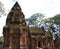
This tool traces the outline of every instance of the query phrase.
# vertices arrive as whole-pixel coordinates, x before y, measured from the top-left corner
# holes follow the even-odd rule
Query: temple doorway
[[[38,47],[41,47],[41,43],[42,42],[38,41]]]

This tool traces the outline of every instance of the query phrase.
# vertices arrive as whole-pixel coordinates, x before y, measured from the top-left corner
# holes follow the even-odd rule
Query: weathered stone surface
[[[17,2],[15,4],[8,15],[6,20],[6,24],[3,29],[4,41],[4,47],[8,47],[12,49],[18,49],[16,48],[20,49],[22,47],[29,47],[29,39],[28,28],[29,28],[26,24],[25,20],[24,16],[25,17],[21,9],[21,8]]]
[[[29,28],[29,26],[27,26],[25,19],[25,17],[21,9],[21,8],[17,2],[15,4],[8,15],[6,20],[6,24],[3,28],[4,44],[3,47],[6,48],[8,47],[8,49],[37,49],[42,48],[55,46],[52,44],[54,44],[52,36],[49,35],[51,35],[49,31],[47,35],[46,32],[43,27],[41,28]]]

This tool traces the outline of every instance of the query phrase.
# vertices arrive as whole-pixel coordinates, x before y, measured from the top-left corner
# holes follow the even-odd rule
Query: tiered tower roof
[[[17,1],[14,6],[12,8],[10,12],[7,17],[6,24],[22,24],[20,23],[25,22],[25,17],[22,11],[20,6],[19,5]]]

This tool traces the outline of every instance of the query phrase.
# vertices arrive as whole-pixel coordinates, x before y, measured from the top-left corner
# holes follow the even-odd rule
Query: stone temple
[[[33,27],[29,27],[26,23],[25,19],[25,15],[23,13],[21,8],[18,3],[19,2],[16,2],[9,13],[6,20],[6,24],[3,28],[4,44],[3,45],[4,48],[13,49],[33,49],[38,48],[36,49],[41,48],[49,47],[47,48],[52,47],[54,46],[53,38],[50,32],[51,31],[45,31],[43,27],[39,28]]]

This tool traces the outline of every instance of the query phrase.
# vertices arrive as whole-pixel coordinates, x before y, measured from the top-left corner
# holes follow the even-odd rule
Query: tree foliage
[[[3,36],[1,36],[0,39],[0,45],[3,44],[4,40]]]
[[[0,18],[2,14],[3,16],[5,13],[4,6],[0,1]]]
[[[36,26],[42,22],[44,21],[44,15],[40,13],[35,13],[37,14],[34,14],[29,18],[25,20],[27,21],[29,25],[33,25]]]
[[[58,14],[53,17],[48,20],[54,23],[59,24],[60,24],[60,14]]]

